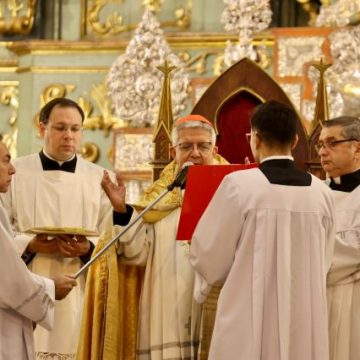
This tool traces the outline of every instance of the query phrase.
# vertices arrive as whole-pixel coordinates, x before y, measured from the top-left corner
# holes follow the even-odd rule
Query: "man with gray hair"
[[[327,277],[327,289],[329,324],[330,360],[360,360],[360,344],[359,340],[360,328],[360,185],[360,118],[343,116],[325,121],[316,148],[320,156],[322,166],[330,178],[330,187],[333,191],[336,213],[336,242],[333,262]]]
[[[139,312],[139,322],[137,352],[137,359],[195,359],[199,340],[199,306],[193,300],[194,273],[188,261],[189,242],[175,240],[176,236],[182,201],[181,189],[176,188],[164,197],[151,211],[144,215],[142,223],[121,238],[118,248],[118,252],[123,262],[136,265],[145,266],[145,275],[141,293]],[[172,146],[170,150],[173,160],[163,171],[160,178],[144,193],[138,204],[134,206],[136,210],[143,209],[160,195],[173,181],[185,163],[190,162],[196,165],[222,164],[227,163],[217,153],[215,132],[211,122],[199,115],[190,115],[176,121],[172,134]],[[127,225],[136,214],[135,209],[125,203],[125,189],[117,173],[117,184],[112,183],[106,173],[103,180],[103,187],[109,198],[114,208],[114,224]]]

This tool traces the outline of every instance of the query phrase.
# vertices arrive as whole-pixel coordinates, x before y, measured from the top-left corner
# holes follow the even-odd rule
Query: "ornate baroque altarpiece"
[[[150,170],[144,170],[144,159],[135,156],[131,158],[131,166],[115,159],[129,159],[128,153],[141,153],[150,157],[150,133],[152,128],[137,128],[128,120],[116,117],[106,81],[111,66],[120,54],[124,54],[129,43],[131,31],[135,29],[140,18],[129,5],[129,1],[83,0],[72,4],[72,19],[79,34],[76,40],[46,40],[12,41],[0,43],[0,57],[1,133],[13,143],[14,156],[37,151],[42,144],[37,135],[37,114],[44,103],[57,96],[67,96],[79,102],[86,114],[83,154],[88,159],[109,168],[118,168],[136,181],[144,181]],[[318,74],[311,64],[322,59],[327,63],[334,62],[330,39],[338,29],[305,27],[307,28],[274,28],[254,37],[253,42],[257,49],[256,63],[261,67],[281,85],[301,115],[304,127],[309,134],[312,129]],[[197,5],[192,1],[180,1],[173,2],[147,1],[155,8],[161,9],[168,5],[172,7],[166,14],[159,11],[157,15],[166,40],[173,53],[181,60],[189,77],[188,98],[181,115],[189,113],[200,96],[215,79],[226,70],[224,62],[224,52],[228,40],[236,41],[238,37],[221,33],[195,32],[194,12]],[[2,2],[0,17],[4,19],[0,31],[21,31],[24,35],[39,17],[39,1],[22,1],[22,8],[15,7],[15,1]],[[329,89],[330,117],[347,111],[344,96],[334,89]],[[11,4],[11,8],[5,7],[4,3]],[[130,150],[125,155],[124,149]]]

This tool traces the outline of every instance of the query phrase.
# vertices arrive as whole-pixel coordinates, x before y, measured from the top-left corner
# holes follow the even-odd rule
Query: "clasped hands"
[[[53,254],[58,253],[65,257],[75,257],[84,256],[89,253],[90,247],[90,243],[85,236],[81,235],[73,235],[65,234],[57,235],[50,239],[48,239],[48,234],[38,234],[31,240],[27,248],[27,251],[33,253],[44,253]]]

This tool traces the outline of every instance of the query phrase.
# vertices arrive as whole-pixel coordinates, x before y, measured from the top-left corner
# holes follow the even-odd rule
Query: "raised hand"
[[[115,211],[120,213],[124,213],[127,211],[126,206],[125,198],[126,194],[126,190],[122,180],[119,172],[116,173],[116,177],[117,185],[111,180],[109,174],[105,169],[101,185],[104,191],[108,197]]]
[[[77,285],[76,281],[73,275],[60,275],[53,278],[51,279],[54,281],[55,289],[55,298],[56,300],[60,300],[66,297],[68,293],[72,290],[73,287]]]

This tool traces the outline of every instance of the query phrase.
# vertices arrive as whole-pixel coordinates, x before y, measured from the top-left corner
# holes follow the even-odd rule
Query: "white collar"
[[[64,163],[70,161],[74,159],[76,155],[74,154],[72,157],[65,161],[60,161],[56,159],[55,159],[48,154],[43,147],[43,152],[45,155],[47,157],[52,160],[57,162],[60,166]]]
[[[290,155],[272,155],[274,156],[269,156],[263,159],[260,163],[262,163],[266,161],[272,160],[287,159],[293,161],[294,161],[294,158]]]

